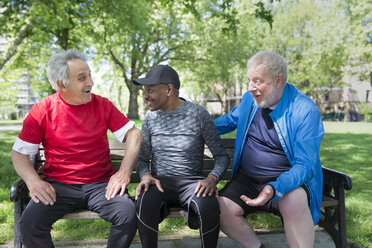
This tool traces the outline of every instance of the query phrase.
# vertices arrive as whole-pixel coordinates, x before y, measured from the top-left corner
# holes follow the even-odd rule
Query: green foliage
[[[100,55],[98,59],[104,59],[113,63],[113,70],[106,73],[120,75],[121,79],[112,83],[117,90],[113,94],[113,98],[119,106],[125,105],[122,95],[123,88],[127,87],[129,91],[129,96],[128,113],[128,117],[133,118],[138,118],[138,108],[137,97],[141,88],[134,85],[132,81],[144,74],[153,66],[162,62],[169,61],[174,54],[174,51],[183,46],[189,39],[187,31],[182,22],[182,17],[188,18],[182,9],[186,8],[181,4],[177,2],[172,2],[172,8],[164,8],[159,1],[126,1],[122,0],[109,2],[105,1],[96,1],[90,7],[90,13],[88,17],[95,25],[88,26],[87,30]]]
[[[223,105],[227,94],[233,93],[238,95],[245,85],[245,65],[247,58],[257,51],[265,49],[277,51],[287,59],[289,72],[289,80],[317,102],[325,94],[324,90],[343,85],[342,77],[346,74],[356,74],[362,79],[371,79],[371,19],[372,7],[368,0],[296,1],[255,1],[209,0],[197,1],[193,0],[115,1],[94,0],[42,1],[16,1],[6,0],[0,2],[0,31],[7,44],[0,58],[1,78],[6,79],[0,83],[0,90],[5,93],[0,96],[1,112],[10,111],[14,105],[16,88],[10,77],[29,76],[34,91],[42,97],[53,93],[45,75],[45,64],[50,55],[59,49],[78,48],[92,55],[97,66],[102,62],[109,65],[102,70],[110,80],[99,90],[108,91],[107,95],[122,110],[128,109],[128,116],[138,118],[137,96],[141,94],[140,89],[132,84],[132,79],[145,74],[152,65],[164,62],[176,66],[184,78],[191,98],[198,99],[201,93],[218,98]]]
[[[6,75],[1,70],[0,72],[0,93],[1,91],[0,98],[0,114],[8,113],[7,114],[9,115],[13,110],[14,112],[14,108],[16,101],[16,92],[17,88],[14,84],[14,76],[19,74],[15,73],[11,74],[13,75]]]
[[[338,8],[334,1],[327,2],[323,1],[316,2],[308,0],[301,0],[299,1],[283,1],[277,5],[274,11],[274,22],[272,30],[267,30],[266,41],[266,49],[277,51],[285,57],[288,65],[288,81],[294,84],[302,91],[313,98],[317,104],[321,98],[326,92],[324,88],[329,90],[335,87],[344,85],[342,79],[344,74],[343,69],[348,61],[348,54],[346,49],[345,42],[349,39],[350,35],[349,19],[345,10]]]
[[[236,7],[237,13],[236,17],[240,25],[234,34],[227,35],[221,31],[224,25],[219,18],[211,16],[207,16],[198,21],[191,20],[188,24],[194,40],[191,44],[178,51],[173,63],[178,67],[184,77],[182,80],[186,82],[186,86],[182,86],[191,98],[195,101],[199,100],[200,95],[205,98],[217,98],[222,105],[222,112],[225,113],[227,108],[225,102],[228,95],[243,95],[242,89],[245,82],[245,73],[246,61],[253,52],[259,50],[262,44],[261,41],[264,37],[262,32],[256,31],[255,28],[258,22],[254,16],[254,5],[246,1],[239,2]],[[210,8],[210,4],[200,3],[197,7],[208,14]],[[255,33],[254,39],[251,33]]]
[[[360,80],[368,80],[372,83],[372,13],[372,3],[368,0],[349,0],[347,1],[340,1],[339,5],[343,8],[347,9],[350,17],[350,35],[349,43],[346,49],[350,55],[350,61],[349,59],[350,66],[348,69],[348,73],[353,75],[357,75]]]
[[[360,112],[363,116],[364,115],[365,120],[369,122],[372,122],[372,109],[371,105],[369,105],[365,103],[361,103],[360,108]]]

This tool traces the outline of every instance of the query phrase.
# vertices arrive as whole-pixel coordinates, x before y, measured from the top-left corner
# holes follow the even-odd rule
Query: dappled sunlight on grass
[[[58,240],[80,240],[97,239],[108,238],[110,228],[111,224],[101,219],[99,220],[66,220],[62,219],[64,220],[59,220],[53,225],[53,229],[51,233],[53,240],[57,241]]]
[[[13,203],[8,200],[9,201],[0,201],[0,244],[13,239],[13,230],[14,226],[13,215]]]
[[[250,224],[255,228],[257,229],[268,228],[273,228],[282,227],[282,225],[281,218],[275,215],[268,213],[255,213],[248,215],[247,218],[246,218]]]
[[[192,233],[192,230],[188,227],[185,219],[183,218],[173,218],[171,219],[165,219],[159,226],[159,235],[172,235],[180,233],[182,230],[182,233]],[[198,233],[197,229],[196,232]]]
[[[354,240],[359,240],[357,241],[365,246],[363,247],[372,247],[367,245],[372,245],[372,236],[371,238],[372,230],[372,204],[371,197],[372,193],[370,189],[368,195],[363,196],[364,199],[361,199],[359,194],[355,196],[349,195],[346,199],[346,203],[347,211],[346,209],[347,224],[347,228],[348,238]],[[369,200],[366,201],[364,197],[368,197],[369,195]]]
[[[372,238],[370,234],[372,233],[372,205],[371,201],[372,197],[372,158],[371,154],[372,148],[372,134],[360,134],[350,133],[346,134],[340,133],[327,133],[323,139],[320,152],[320,156],[323,166],[325,166],[348,174],[352,178],[353,187],[350,191],[346,191],[347,235],[349,239],[356,241],[365,245],[372,242]]]
[[[324,124],[325,132],[328,133],[361,133],[372,134],[372,122],[338,122],[324,121],[323,124]]]

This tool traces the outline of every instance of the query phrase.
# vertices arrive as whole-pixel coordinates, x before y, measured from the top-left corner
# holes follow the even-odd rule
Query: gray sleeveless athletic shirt
[[[225,149],[218,134],[213,120],[209,113],[201,106],[191,102],[187,101],[181,107],[169,112],[164,112],[160,110],[147,112],[142,125],[142,130],[143,140],[136,168],[141,179],[143,175],[150,173],[155,176],[202,176],[204,145],[206,144],[209,148],[215,160],[215,164],[214,169],[209,173],[214,175],[219,179],[228,167],[229,159]],[[151,160],[151,170],[149,167]]]

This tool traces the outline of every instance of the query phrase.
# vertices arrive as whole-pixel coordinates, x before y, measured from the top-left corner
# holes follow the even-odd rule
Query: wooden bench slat
[[[330,197],[326,196],[323,195],[322,198],[321,207],[334,207],[338,206],[339,202],[339,201]]]
[[[75,212],[67,214],[62,218],[64,219],[100,219],[100,218],[97,213],[87,210],[80,210]],[[321,207],[336,207],[338,204],[338,200],[336,200],[330,197],[324,196],[323,197]],[[170,208],[170,214],[166,217],[169,218],[179,218],[183,217],[183,210],[180,208]]]
[[[97,213],[87,210],[80,210],[78,211],[77,211],[67,214],[63,216],[63,219],[101,219],[98,215]]]

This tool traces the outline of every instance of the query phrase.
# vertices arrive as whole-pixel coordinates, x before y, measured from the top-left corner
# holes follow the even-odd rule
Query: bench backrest
[[[125,153],[125,144],[121,143],[116,140],[109,140],[110,154],[114,170],[118,170],[121,164],[121,162]],[[231,172],[235,143],[235,139],[222,139],[225,147],[230,158],[230,163],[228,169],[221,180],[226,180],[231,178]],[[208,174],[214,167],[214,161],[212,153],[209,150],[207,146],[205,146],[204,155],[203,167],[203,171],[204,175],[208,175]],[[42,167],[45,161],[44,152],[44,147],[40,146],[38,155],[34,159],[36,160],[34,164],[36,169],[41,176],[42,174]],[[138,176],[134,170],[131,181],[133,183],[137,183],[140,181]]]

